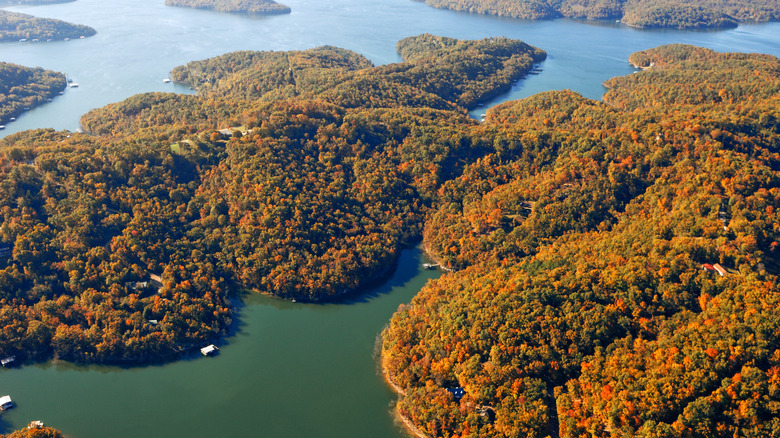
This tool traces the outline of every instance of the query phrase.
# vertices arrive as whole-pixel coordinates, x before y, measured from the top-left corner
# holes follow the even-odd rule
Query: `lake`
[[[374,347],[377,336],[399,304],[408,302],[437,271],[423,270],[420,250],[405,250],[391,279],[350,303],[321,305],[292,303],[256,295],[247,295],[237,310],[235,332],[224,340],[218,357],[205,358],[195,355],[167,365],[126,368],[49,363],[0,371],[0,395],[10,394],[19,406],[0,415],[0,434],[22,427],[37,418],[75,438],[163,436],[191,437],[236,436],[289,437],[402,437],[405,432],[394,423],[390,407],[395,398],[378,373]],[[0,44],[0,60],[64,72],[81,85],[9,123],[0,136],[31,128],[77,129],[81,113],[147,91],[191,92],[185,87],[162,83],[174,66],[236,50],[280,50],[305,49],[327,44],[352,49],[379,64],[400,61],[394,47],[399,38],[426,33],[469,39],[500,36],[520,39],[548,51],[543,73],[518,83],[511,92],[489,104],[525,97],[544,90],[569,88],[597,100],[605,91],[600,83],[611,77],[633,72],[626,59],[634,51],[671,43],[688,43],[725,51],[750,51],[780,55],[780,24],[746,25],[720,32],[640,31],[612,22],[595,25],[569,20],[530,22],[438,10],[410,0],[284,0],[294,11],[288,15],[257,17],[163,6],[164,0],[82,0],[49,6],[14,6],[10,10],[92,26],[99,32],[93,37],[65,42]]]

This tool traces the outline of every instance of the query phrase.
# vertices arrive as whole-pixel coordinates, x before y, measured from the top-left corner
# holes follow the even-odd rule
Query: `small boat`
[[[440,266],[438,265],[440,264],[425,263],[422,266],[426,269],[434,269]]]
[[[213,344],[207,346],[200,349],[201,353],[205,356],[209,356],[213,355],[217,353],[219,349]]]
[[[27,42],[27,39],[25,38],[23,38],[18,41],[20,42]]]
[[[63,39],[65,40],[63,41],[68,41],[71,39],[67,37]]]
[[[6,410],[12,408],[14,405],[14,403],[8,395],[7,395],[0,397],[0,410]]]
[[[13,121],[17,120],[16,119],[15,117],[12,117],[8,120]]]
[[[172,80],[168,78],[164,78],[163,81],[163,83],[170,83],[171,81]]]
[[[5,125],[0,125],[0,130],[1,130],[5,129]]]
[[[85,36],[80,36],[80,39],[85,39]]]
[[[79,84],[75,82],[71,82],[69,86],[72,88],[76,88],[79,87]]]
[[[36,38],[32,39],[32,42],[39,42],[40,40]]]
[[[12,365],[16,358],[14,357],[16,356],[10,356],[0,360],[0,365],[4,366],[2,367],[7,367],[11,365]]]

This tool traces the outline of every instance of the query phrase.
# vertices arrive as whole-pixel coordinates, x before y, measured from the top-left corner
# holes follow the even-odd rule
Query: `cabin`
[[[161,275],[151,274],[150,273],[149,278],[152,286],[159,289],[163,286]]]
[[[464,397],[465,395],[465,391],[463,388],[459,387],[454,387],[452,388],[446,388],[447,391],[451,393],[456,401],[457,401]]]
[[[217,354],[217,353],[219,349],[213,344],[207,346],[200,349],[201,353],[205,356],[209,356]]]
[[[4,367],[8,367],[12,365],[16,359],[15,356],[9,356],[0,360],[0,365],[2,365]]]
[[[12,408],[14,405],[14,403],[8,395],[7,395],[0,397],[0,410],[6,410]]]

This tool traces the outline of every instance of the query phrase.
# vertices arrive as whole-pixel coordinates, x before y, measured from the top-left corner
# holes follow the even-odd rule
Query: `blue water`
[[[404,37],[425,33],[468,39],[501,36],[519,39],[548,51],[549,58],[543,65],[544,73],[520,82],[509,94],[492,103],[525,97],[544,90],[569,88],[597,100],[605,91],[600,83],[611,77],[632,72],[626,58],[631,52],[671,43],[689,43],[724,51],[750,51],[780,55],[780,23],[744,25],[735,29],[712,32],[652,31],[634,29],[614,22],[595,25],[565,19],[535,22],[467,14],[430,8],[423,3],[407,0],[290,0],[291,14],[262,17],[164,6],[164,0],[136,0],[130,3],[111,0],[79,0],[74,2],[43,6],[16,6],[7,9],[38,16],[56,18],[93,27],[99,32],[90,38],[69,41],[0,43],[0,60],[28,66],[38,66],[65,73],[79,83],[79,88],[68,89],[64,95],[23,115],[0,132],[2,136],[25,129],[45,127],[73,130],[78,129],[80,116],[91,109],[124,99],[136,93],[155,91],[188,92],[187,88],[161,82],[175,66],[237,50],[298,50],[324,45],[344,47],[363,54],[377,64],[398,62],[395,43]]]

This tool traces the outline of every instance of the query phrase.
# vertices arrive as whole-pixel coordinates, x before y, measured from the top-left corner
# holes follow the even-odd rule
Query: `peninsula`
[[[630,60],[651,69],[607,81],[609,106],[568,91],[550,91],[493,108],[480,131],[494,139],[495,149],[440,187],[438,205],[429,215],[423,232],[426,245],[443,263],[458,270],[431,283],[394,315],[383,336],[382,365],[401,395],[397,410],[424,436],[535,437],[694,436],[717,435],[771,436],[780,413],[780,294],[777,289],[778,264],[780,180],[779,130],[780,60],[767,55],[724,53],[683,45],[672,45],[635,53]]]
[[[172,6],[188,7],[200,9],[207,9],[224,12],[263,14],[281,14],[290,13],[291,9],[287,6],[276,2],[272,0],[166,0],[165,5]]]
[[[41,18],[30,15],[3,10],[0,10],[0,41],[42,41],[72,39],[92,36],[96,34],[95,29],[82,25],[72,24],[61,20],[46,18]]]
[[[780,20],[780,4],[773,0],[741,0],[730,2],[724,2],[716,0],[690,1],[662,0],[612,0],[592,2],[583,2],[575,0],[566,0],[560,1],[544,0],[425,0],[428,5],[439,8],[532,20],[543,19],[552,19],[562,17],[595,21],[616,20],[630,26],[648,28],[704,29],[736,27],[740,22],[760,22]]]
[[[0,62],[0,124],[4,124],[27,110],[43,103],[53,98],[66,87],[66,79],[63,74],[40,68],[31,68],[8,63]]]

